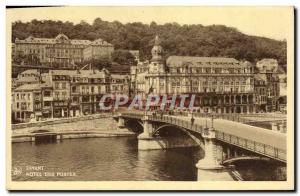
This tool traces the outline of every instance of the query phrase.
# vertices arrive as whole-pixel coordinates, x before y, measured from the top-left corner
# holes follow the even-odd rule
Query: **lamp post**
[[[205,117],[206,121],[206,130],[208,127],[207,123],[208,113],[207,108],[205,109],[206,119]]]
[[[213,117],[213,113],[211,116],[211,128],[213,128],[213,122],[214,118]]]

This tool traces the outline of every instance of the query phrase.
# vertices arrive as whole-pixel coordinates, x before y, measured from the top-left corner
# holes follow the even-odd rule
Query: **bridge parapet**
[[[204,137],[207,135],[211,135],[215,133],[215,139],[236,146],[240,147],[242,148],[262,155],[268,157],[284,162],[286,162],[286,151],[275,147],[254,141],[239,137],[223,132],[219,130],[215,130],[215,132],[209,132],[212,129],[206,129],[201,125],[197,124],[193,124],[186,120],[177,118],[172,116],[162,115],[148,115],[147,118],[148,121],[161,122],[172,124],[200,134]],[[144,114],[132,113],[123,113],[121,117],[126,117],[140,119],[145,118]]]
[[[226,143],[237,146],[250,151],[253,152],[272,158],[279,161],[286,162],[286,151],[272,146],[261,143],[243,138],[239,137],[226,133],[220,131],[216,131],[216,139],[217,139]]]
[[[286,151],[282,149],[262,143],[227,133],[220,130],[215,130],[213,127],[213,122],[210,128],[205,128],[200,124],[196,124],[202,121],[189,121],[190,118],[184,117],[180,119],[178,116],[163,115],[147,115],[136,113],[124,113],[119,117],[142,120],[144,124],[144,133],[139,136],[139,146],[141,143],[141,149],[155,149],[156,146],[152,145],[151,140],[157,140],[154,138],[155,132],[155,124],[158,123],[174,125],[183,129],[190,133],[198,133],[203,139],[205,155],[196,165],[198,169],[198,180],[203,180],[214,179],[221,173],[227,173],[230,168],[223,165],[223,161],[226,159],[230,160],[233,157],[239,156],[238,153],[241,149],[247,150],[241,154],[245,153],[250,156],[254,153],[254,156],[265,157],[282,162],[286,162]],[[231,155],[231,147],[234,156]]]

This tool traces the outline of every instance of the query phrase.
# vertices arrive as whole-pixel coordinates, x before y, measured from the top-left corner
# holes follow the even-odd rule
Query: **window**
[[[107,85],[106,88],[106,92],[109,92],[110,90],[110,86]]]
[[[19,103],[17,103],[17,109],[19,109]]]
[[[64,98],[66,98],[67,93],[66,92],[62,92],[63,99]]]
[[[73,99],[73,102],[78,102],[78,97],[73,97],[72,101]]]
[[[45,107],[50,107],[51,106],[51,102],[49,101],[45,101],[44,104]]]
[[[57,81],[55,84],[55,88],[58,89],[59,87],[59,83]]]
[[[75,93],[77,90],[76,86],[73,86],[72,88],[72,92]]]
[[[241,92],[245,92],[245,87],[241,87]]]
[[[51,95],[50,91],[44,91],[44,96],[47,97],[51,96]]]
[[[62,84],[62,89],[66,89],[66,83],[64,81]]]

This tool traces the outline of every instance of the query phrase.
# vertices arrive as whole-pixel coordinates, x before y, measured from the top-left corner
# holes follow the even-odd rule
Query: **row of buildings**
[[[23,72],[13,81],[12,92],[12,118],[15,122],[26,121],[31,119],[54,118],[78,116],[99,112],[99,103],[103,94],[113,94],[128,93],[130,84],[129,80],[129,76],[125,75],[111,74],[105,69],[101,70],[90,70],[50,70],[49,73],[41,73],[36,70],[28,70]]]
[[[66,35],[62,34],[58,34],[55,38],[37,38],[30,36],[23,40],[16,38],[15,42],[12,45],[12,57],[13,59],[18,56],[24,56],[29,55],[37,57],[42,65],[46,65],[54,67],[53,64],[58,65],[62,68],[72,68],[74,64],[79,63],[93,59],[104,57],[111,58],[112,53],[114,50],[114,46],[107,42],[102,39],[97,39],[93,41],[87,40],[69,39]]]
[[[19,74],[17,79],[13,83],[12,103],[13,119],[20,120],[26,120],[30,119],[75,116],[100,112],[99,101],[104,94],[128,94],[132,95],[139,94],[145,98],[150,93],[165,95],[196,94],[195,104],[197,112],[234,113],[242,113],[271,112],[279,110],[284,110],[286,106],[286,75],[284,71],[280,69],[275,59],[264,59],[258,62],[255,66],[249,62],[245,61],[239,61],[233,58],[213,57],[170,56],[165,61],[164,56],[164,51],[157,36],[154,45],[151,51],[152,55],[152,60],[145,62],[139,62],[137,66],[131,66],[130,75],[121,75],[111,74],[106,70],[50,70],[49,73],[40,73],[36,70],[28,70]],[[138,51],[135,51],[136,57],[138,60]]]

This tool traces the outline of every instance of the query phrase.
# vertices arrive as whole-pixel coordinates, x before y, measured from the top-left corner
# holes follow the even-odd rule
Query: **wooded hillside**
[[[234,28],[218,25],[205,26],[201,25],[180,25],[176,23],[167,23],[160,26],[154,22],[150,24],[144,24],[139,22],[123,24],[117,21],[112,22],[104,21],[97,17],[92,24],[82,21],[78,24],[67,22],[47,20],[44,21],[34,20],[25,23],[20,21],[14,22],[12,26],[12,42],[15,38],[24,39],[31,35],[35,37],[40,37],[53,38],[59,33],[64,33],[71,39],[86,39],[93,40],[98,38],[102,38],[115,46],[115,49],[125,49],[140,50],[141,59],[149,59],[151,56],[151,49],[153,45],[154,38],[156,34],[160,36],[162,44],[166,56],[173,55],[210,56],[233,57],[240,60],[247,60],[254,63],[263,58],[276,58],[280,65],[286,65],[286,42],[261,37],[245,35]]]

